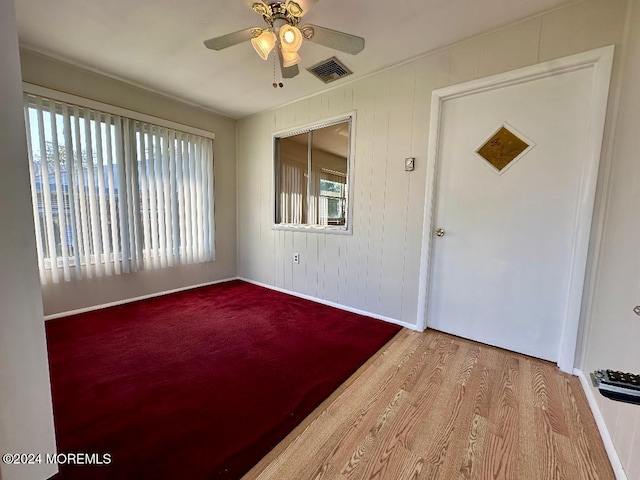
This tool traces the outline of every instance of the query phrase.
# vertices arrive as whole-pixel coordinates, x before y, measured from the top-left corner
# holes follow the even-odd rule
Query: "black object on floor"
[[[590,374],[594,387],[598,388],[602,395],[613,400],[640,405],[640,375],[610,370],[597,370]]]

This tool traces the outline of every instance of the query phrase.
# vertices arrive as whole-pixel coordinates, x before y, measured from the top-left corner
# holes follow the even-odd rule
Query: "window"
[[[275,228],[288,228],[340,232],[349,232],[351,227],[349,216],[349,175],[352,152],[352,115],[335,120],[274,135],[275,158],[274,165],[276,191],[275,206]]]
[[[192,263],[210,261],[214,257],[213,181],[213,148],[212,139],[120,116],[26,94],[25,99],[25,116],[36,241],[41,282],[77,279]]]

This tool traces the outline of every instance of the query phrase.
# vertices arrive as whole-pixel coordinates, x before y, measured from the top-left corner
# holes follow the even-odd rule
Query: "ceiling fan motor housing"
[[[298,17],[303,14],[301,7],[296,3],[292,1],[287,3],[278,1],[270,4],[256,3],[252,6],[253,10],[262,15],[265,21],[270,27],[275,27],[276,20],[282,20],[290,25],[297,26],[299,19]]]

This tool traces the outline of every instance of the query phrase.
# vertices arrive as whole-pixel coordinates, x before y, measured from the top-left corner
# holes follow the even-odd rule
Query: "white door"
[[[553,361],[559,361],[560,344],[569,303],[577,249],[585,250],[589,235],[578,231],[581,209],[592,209],[592,205],[583,206],[586,172],[589,167],[590,130],[593,126],[593,69],[580,69],[463,96],[447,98],[441,104],[437,143],[435,183],[436,187],[431,248],[427,325],[432,328],[514,351]],[[496,164],[498,169],[475,152],[503,126],[526,143],[520,145],[518,140],[502,137],[481,151]],[[526,147],[525,152],[499,171],[507,159]],[[435,235],[435,229],[443,229],[442,236]]]

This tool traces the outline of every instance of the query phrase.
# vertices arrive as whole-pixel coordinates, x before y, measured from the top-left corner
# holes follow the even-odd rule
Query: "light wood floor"
[[[560,372],[553,364],[434,331],[422,333],[403,330],[253,469],[243,478],[264,480],[347,479],[557,479],[614,479],[613,473],[578,379]]]

